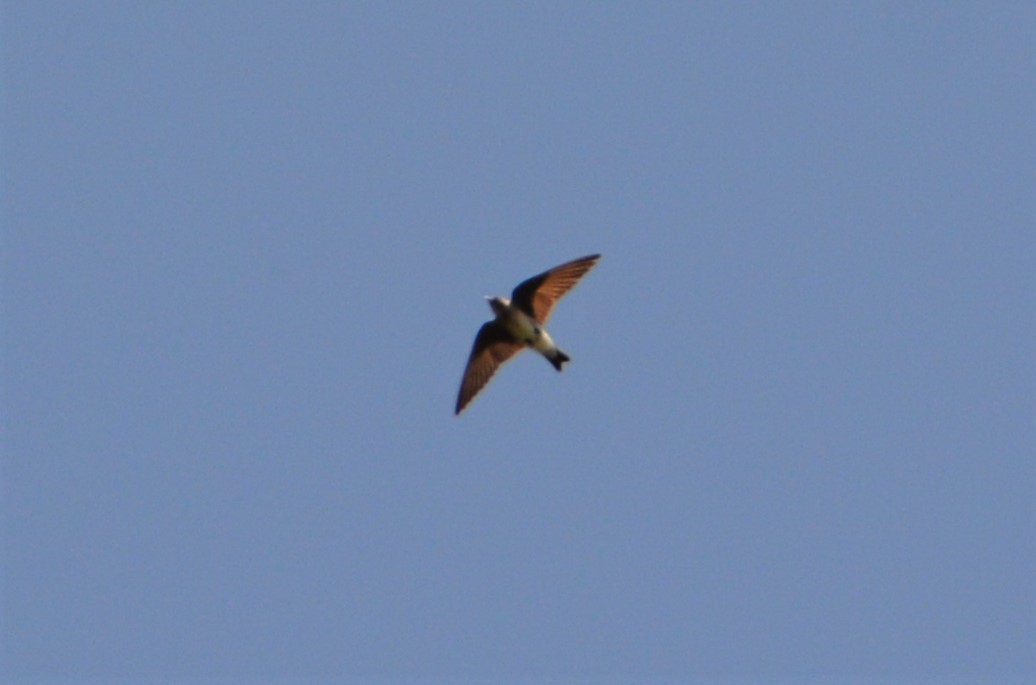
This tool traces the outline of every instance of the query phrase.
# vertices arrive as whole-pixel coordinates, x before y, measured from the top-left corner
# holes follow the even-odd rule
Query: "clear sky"
[[[2,580],[0,680],[29,683],[615,682],[1036,682],[1036,316],[1036,6],[1029,2],[597,3],[97,2],[3,3],[2,26]],[[459,419],[452,407],[475,330],[492,315],[484,300],[551,266],[597,251],[603,260],[556,309],[550,331],[573,360],[561,374],[529,352],[511,361]]]

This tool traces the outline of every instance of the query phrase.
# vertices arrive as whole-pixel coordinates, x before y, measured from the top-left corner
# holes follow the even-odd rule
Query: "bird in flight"
[[[518,352],[528,347],[540,353],[559,371],[570,358],[558,348],[544,327],[556,304],[597,262],[601,255],[594,254],[562,264],[522,282],[513,291],[510,299],[502,297],[486,297],[496,318],[483,324],[477,335],[465,369],[456,404],[455,414],[459,414],[487,383],[500,366]]]

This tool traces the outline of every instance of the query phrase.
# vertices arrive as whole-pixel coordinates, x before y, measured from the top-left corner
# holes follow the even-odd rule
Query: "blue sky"
[[[1036,11],[1030,3],[92,3],[4,3],[2,22],[2,619],[2,676],[13,682],[611,682],[1032,682],[1036,677],[1036,496],[1033,292],[1036,147]],[[460,418],[452,407],[474,332],[491,314],[483,300],[554,264],[597,251],[603,260],[556,310],[550,330],[573,360],[561,375],[532,353],[511,361]]]

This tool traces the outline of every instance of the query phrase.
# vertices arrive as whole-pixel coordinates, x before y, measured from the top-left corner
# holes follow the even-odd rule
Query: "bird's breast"
[[[500,319],[502,324],[514,337],[524,342],[532,342],[541,336],[541,328],[537,322],[523,312],[513,308],[509,308]]]

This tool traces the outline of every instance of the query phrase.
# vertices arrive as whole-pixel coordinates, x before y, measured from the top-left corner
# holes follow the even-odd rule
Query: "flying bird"
[[[562,264],[522,282],[513,291],[510,299],[503,297],[486,297],[496,318],[483,324],[477,335],[465,369],[456,404],[455,414],[459,414],[487,383],[500,366],[518,352],[528,347],[540,353],[559,371],[570,358],[558,348],[544,327],[556,304],[596,263],[601,255],[595,254]]]

